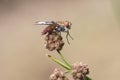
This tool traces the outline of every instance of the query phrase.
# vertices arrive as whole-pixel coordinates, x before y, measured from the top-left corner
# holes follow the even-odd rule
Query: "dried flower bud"
[[[51,51],[56,50],[60,51],[64,45],[64,43],[62,39],[62,37],[59,33],[55,32],[54,32],[47,34],[45,38],[46,44],[46,48]]]
[[[74,80],[87,80],[85,79],[87,74],[89,74],[89,69],[87,65],[80,62],[81,63],[76,62],[78,63],[74,63],[72,67],[73,67],[72,74]]]
[[[52,80],[68,80],[68,79],[60,69],[56,68],[53,73],[54,74],[51,74],[49,79]]]

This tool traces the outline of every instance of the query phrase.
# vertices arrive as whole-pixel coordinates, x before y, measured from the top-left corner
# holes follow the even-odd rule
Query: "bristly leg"
[[[73,37],[70,35],[69,30],[67,33],[69,37],[73,40]]]
[[[73,38],[70,34],[68,30],[66,36],[66,38],[69,45],[70,43],[68,39],[68,35],[73,41]]]
[[[67,32],[66,37],[68,44],[70,44],[70,43],[68,39],[68,34]]]

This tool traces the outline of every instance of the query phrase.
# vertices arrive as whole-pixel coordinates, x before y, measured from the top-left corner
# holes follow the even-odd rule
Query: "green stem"
[[[71,70],[71,67],[70,67],[56,58],[54,56],[48,55],[47,55],[50,59],[57,63],[68,70]]]
[[[61,53],[61,52],[57,50],[57,51],[59,54],[61,58],[65,63],[67,65],[72,69],[72,66],[67,62],[65,58]]]
[[[93,80],[89,77],[87,75],[85,80]]]
[[[65,71],[65,73],[66,74],[72,71],[73,70],[69,70]]]

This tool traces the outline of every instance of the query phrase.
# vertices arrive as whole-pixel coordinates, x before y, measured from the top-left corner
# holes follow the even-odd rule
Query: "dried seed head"
[[[45,38],[46,44],[46,48],[51,51],[56,50],[60,51],[64,45],[64,43],[62,39],[62,37],[59,33],[55,32],[54,32],[47,34]]]
[[[68,79],[60,69],[56,68],[53,73],[54,74],[51,74],[49,79],[52,80],[68,80]]]
[[[88,76],[89,73],[89,69],[87,65],[80,62],[81,63],[78,62],[76,63],[74,63],[72,67],[73,67],[72,74],[74,80],[85,80],[87,74]]]

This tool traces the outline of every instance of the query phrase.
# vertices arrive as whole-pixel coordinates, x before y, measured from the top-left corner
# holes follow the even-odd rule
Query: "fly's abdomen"
[[[43,30],[42,35],[46,35],[44,34],[49,33],[53,31],[58,25],[54,24],[52,25],[50,25]]]

